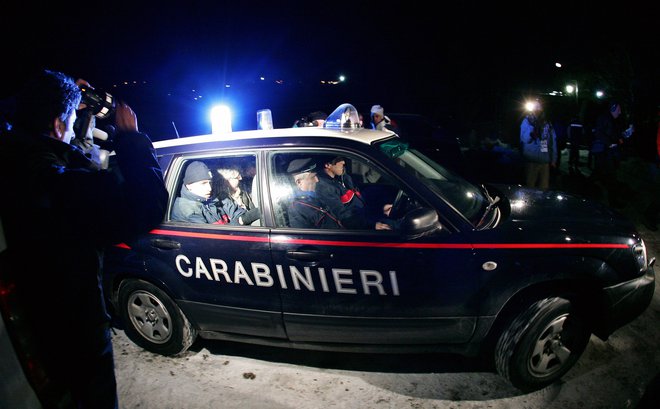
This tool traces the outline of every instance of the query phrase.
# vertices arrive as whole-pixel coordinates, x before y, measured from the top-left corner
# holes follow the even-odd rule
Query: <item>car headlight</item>
[[[640,269],[641,270],[646,268],[647,264],[647,253],[644,241],[643,242],[643,238],[639,243],[634,244],[632,248],[633,254]]]

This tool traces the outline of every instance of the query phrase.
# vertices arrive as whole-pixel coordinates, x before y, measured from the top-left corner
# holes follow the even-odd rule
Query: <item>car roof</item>
[[[223,141],[232,141],[250,139],[277,138],[286,137],[293,138],[298,137],[310,138],[317,137],[321,138],[326,137],[340,138],[355,141],[369,145],[376,141],[391,137],[394,133],[390,131],[382,131],[360,128],[354,128],[346,130],[331,129],[316,127],[302,127],[298,128],[283,128],[267,130],[253,130],[201,135],[156,141],[152,143],[155,149],[177,146],[183,146],[201,143]]]

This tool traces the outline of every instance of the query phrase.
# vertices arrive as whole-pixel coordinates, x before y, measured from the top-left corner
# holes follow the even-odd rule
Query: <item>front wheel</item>
[[[138,280],[128,280],[120,286],[118,298],[120,314],[124,323],[126,334],[135,343],[145,349],[155,353],[168,356],[183,353],[191,346],[197,335],[195,330],[182,312],[170,297],[164,292],[149,282]]]
[[[560,379],[578,360],[589,341],[590,331],[569,300],[557,297],[538,300],[517,316],[501,334],[495,348],[495,363],[498,373],[507,379],[516,387],[526,392],[540,389]]]

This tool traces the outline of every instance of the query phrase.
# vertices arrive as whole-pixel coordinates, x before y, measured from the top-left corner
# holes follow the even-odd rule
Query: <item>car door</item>
[[[146,273],[150,280],[162,283],[174,297],[177,303],[189,319],[202,331],[218,331],[269,337],[285,337],[281,316],[281,306],[279,292],[269,271],[271,263],[268,228],[261,226],[259,222],[247,225],[195,223],[171,220],[172,214],[171,208],[166,221],[142,240],[134,244],[134,249],[143,254]],[[171,194],[170,209],[182,191],[186,167],[192,162],[200,161],[206,164],[213,176],[213,196],[223,189],[223,174],[233,174],[225,170],[240,171],[243,189],[251,190],[253,185],[257,190],[259,183],[251,183],[252,178],[260,176],[255,153],[234,152],[196,157],[181,157],[173,160],[168,171],[168,188]],[[256,176],[249,173],[249,169],[257,169]],[[253,197],[258,197],[257,192],[251,191]],[[255,206],[262,207],[258,199]]]
[[[286,210],[295,187],[286,173],[286,163],[293,160],[328,153],[312,150],[271,152],[269,163],[271,194],[276,223],[271,239],[274,266],[281,293],[284,324],[290,340],[301,342],[369,343],[374,344],[430,344],[444,342],[466,342],[471,336],[475,327],[477,308],[477,275],[471,247],[461,243],[458,235],[442,231],[428,237],[410,238],[395,230],[293,229],[287,225]],[[378,177],[363,177],[363,191],[394,192],[401,188],[412,202],[428,206],[426,202],[388,170],[376,167],[366,159],[350,152],[336,151],[334,155],[345,157],[351,164],[347,171],[362,169],[353,179],[370,174]]]

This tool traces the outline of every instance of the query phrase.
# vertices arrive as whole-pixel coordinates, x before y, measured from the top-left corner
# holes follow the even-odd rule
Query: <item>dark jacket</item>
[[[206,199],[193,193],[184,185],[181,188],[180,196],[176,198],[173,207],[171,216],[173,220],[195,223],[222,224],[228,224],[230,219],[220,206],[220,201],[216,198],[210,199]],[[238,224],[237,220],[232,224]]]
[[[102,247],[130,240],[137,234],[146,232],[161,222],[166,208],[168,195],[163,182],[162,173],[149,138],[143,134],[117,134],[115,140],[115,162],[112,170],[97,170],[80,149],[53,139],[45,135],[29,135],[16,130],[0,138],[0,188],[4,198],[0,204],[0,213],[8,248],[2,258],[2,270],[15,269],[30,287],[31,297],[42,296],[37,302],[53,316],[68,322],[75,326],[97,324],[108,319],[102,300],[99,280]]]
[[[169,199],[150,139],[144,134],[116,134],[115,139],[115,154],[110,170],[97,170],[79,148],[42,135],[34,135],[13,130],[0,138],[0,190],[4,194],[0,204],[0,216],[7,248],[0,252],[0,287],[12,290],[2,295],[3,301],[11,303],[10,309],[21,317],[15,327],[33,347],[25,347],[37,353],[33,360],[48,365],[47,373],[59,372],[54,378],[78,385],[85,385],[84,379],[96,380],[95,387],[107,386],[106,397],[114,393],[111,346],[106,327],[109,321],[101,285],[102,254],[105,246],[131,241],[161,223]]]
[[[242,218],[244,225],[248,225],[260,218],[260,211],[253,202],[249,194],[243,189],[241,189],[240,194],[241,199],[245,207],[242,207],[232,199],[226,189],[224,189],[218,197],[221,201],[222,209],[228,216],[232,224],[239,224],[239,218]]]
[[[291,227],[302,228],[339,229],[344,228],[339,219],[326,208],[322,204],[314,192],[304,192],[296,188],[294,192],[294,198],[288,209],[289,223]]]
[[[316,194],[320,202],[327,206],[328,209],[341,220],[342,224],[347,228],[356,229],[368,229],[373,227],[375,221],[372,223],[366,219],[365,203],[360,193],[355,186],[350,175],[346,174],[332,178],[324,172],[320,172],[317,174],[319,181],[316,186]]]
[[[591,149],[592,153],[601,153],[618,144],[622,134],[618,128],[617,122],[611,114],[608,112],[599,116],[596,121]]]

